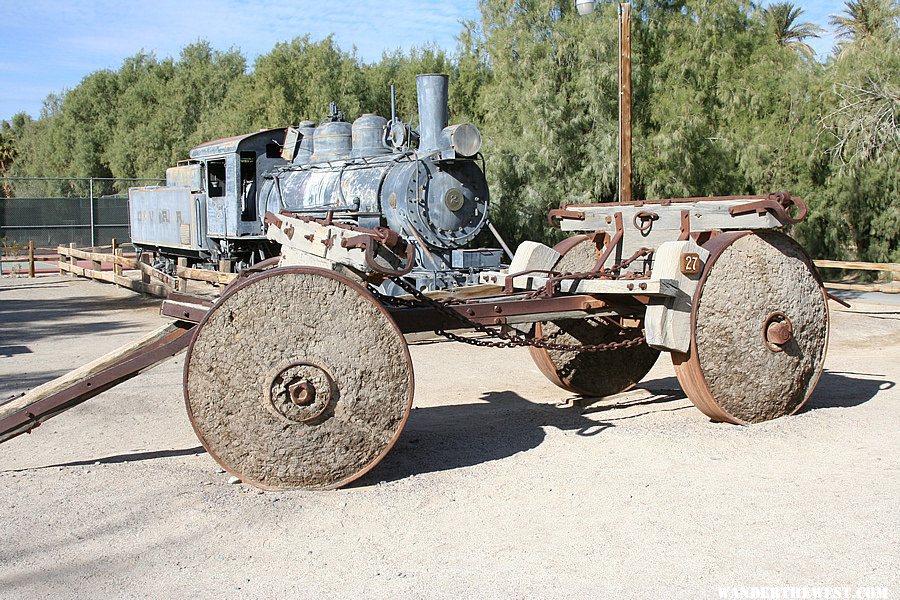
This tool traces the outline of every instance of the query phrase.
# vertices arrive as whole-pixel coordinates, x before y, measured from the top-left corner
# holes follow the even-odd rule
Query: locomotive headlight
[[[442,141],[444,147],[453,149],[458,154],[465,157],[470,157],[475,155],[480,151],[482,144],[481,134],[476,126],[467,123],[446,127],[442,132]]]
[[[578,12],[582,16],[590,14],[594,12],[596,2],[593,0],[576,0],[575,4]]]

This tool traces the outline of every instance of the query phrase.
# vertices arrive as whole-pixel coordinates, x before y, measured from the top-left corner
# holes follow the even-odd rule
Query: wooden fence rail
[[[134,257],[123,256],[121,248],[117,248],[114,254],[94,252],[71,247],[59,246],[59,272],[67,272],[75,275],[113,283],[132,290],[164,298],[172,291],[187,291],[188,281],[197,281],[220,285],[226,284],[233,280],[237,275],[233,273],[225,273],[202,269],[190,268],[183,265],[177,265],[175,277],[154,268],[149,263],[149,258],[145,253],[143,262]],[[78,265],[78,260],[91,261],[91,269]],[[104,263],[112,265],[112,271],[102,269]]]
[[[894,280],[894,274],[900,274],[900,264],[892,263],[871,263],[852,261],[814,260],[815,265],[820,269],[864,270],[871,271],[885,272],[890,274],[890,280],[886,283],[859,283],[825,282],[825,286],[832,289],[862,291],[870,291],[888,293],[900,293],[900,282]]]

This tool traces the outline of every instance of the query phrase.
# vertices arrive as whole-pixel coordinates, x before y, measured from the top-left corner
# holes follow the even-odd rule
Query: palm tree
[[[775,2],[762,10],[763,20],[766,26],[775,36],[777,42],[780,46],[790,48],[802,55],[810,58],[814,57],[815,52],[811,46],[803,41],[809,38],[818,38],[824,30],[817,25],[807,22],[797,22],[804,10],[790,2]]]
[[[836,28],[839,41],[837,46],[842,56],[854,48],[864,48],[874,39],[889,39],[897,34],[898,22],[900,15],[900,2],[896,0],[846,0],[842,15],[831,15],[830,24]]]

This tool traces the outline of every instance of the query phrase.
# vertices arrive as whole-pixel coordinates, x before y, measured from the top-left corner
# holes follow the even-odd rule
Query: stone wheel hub
[[[268,398],[267,408],[285,420],[298,423],[312,422],[323,414],[330,405],[335,394],[335,385],[333,379],[325,369],[318,365],[302,362],[291,362],[272,370],[263,398]]]
[[[768,316],[763,325],[763,333],[764,341],[768,349],[774,352],[780,352],[784,350],[784,345],[788,343],[792,338],[793,334],[793,326],[790,320],[783,312],[777,311]]]

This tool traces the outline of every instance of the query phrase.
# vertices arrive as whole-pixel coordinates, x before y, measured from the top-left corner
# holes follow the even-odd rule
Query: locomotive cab
[[[287,162],[280,156],[285,134],[285,129],[273,129],[207,142],[191,150],[189,160],[166,171],[166,186],[151,186],[129,189],[129,202],[132,240],[136,248],[160,253],[166,257],[157,266],[170,272],[174,257],[187,257],[189,264],[217,263],[221,260],[232,260],[236,266],[244,266],[268,257],[274,250],[264,236],[262,220],[264,212],[258,204],[258,194],[265,172]]]

